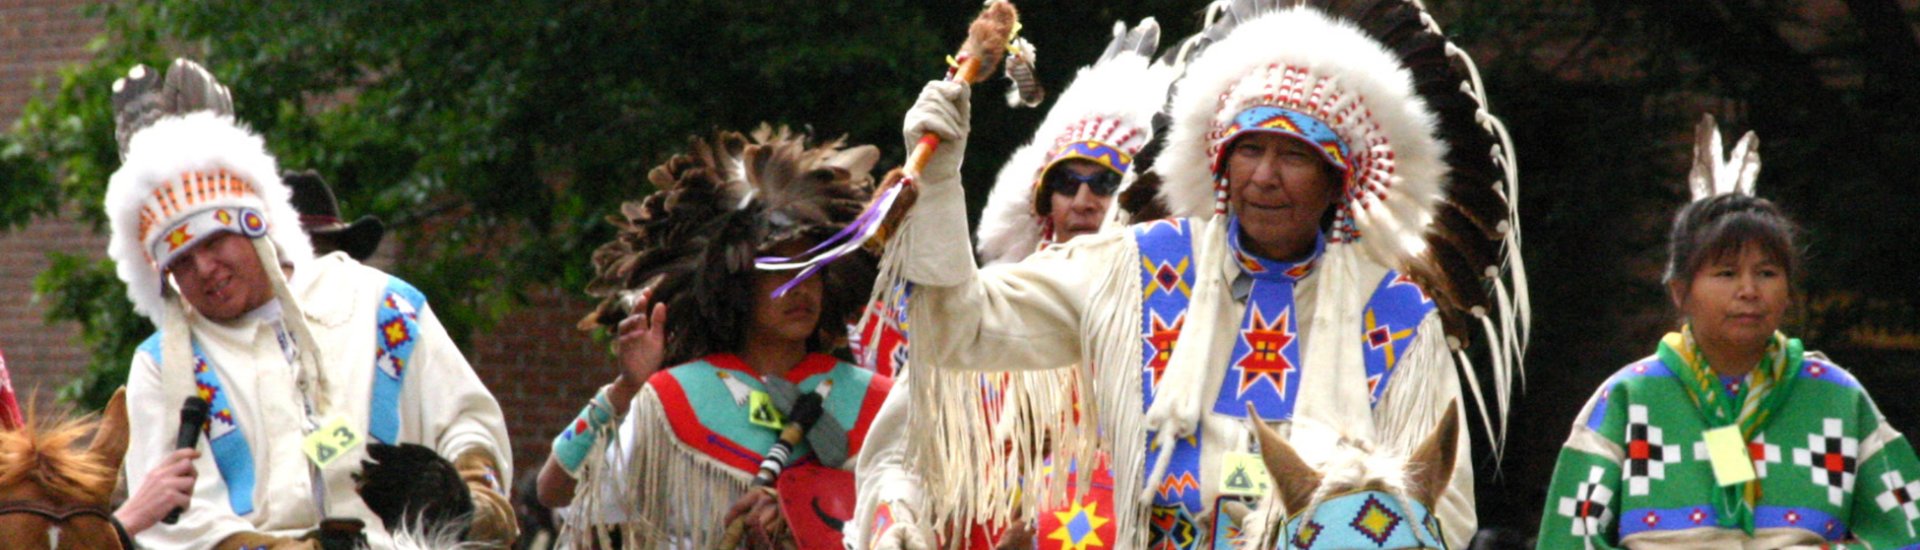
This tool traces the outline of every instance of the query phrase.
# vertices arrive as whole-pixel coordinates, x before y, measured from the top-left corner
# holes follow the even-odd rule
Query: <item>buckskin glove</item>
[[[279,537],[253,532],[243,532],[229,535],[210,547],[214,550],[326,550],[320,541],[309,538],[293,539],[295,538]],[[308,537],[315,534],[309,532]]]
[[[474,448],[460,454],[454,461],[454,466],[465,483],[471,499],[472,515],[471,527],[467,541],[494,543],[504,547],[510,547],[519,535],[518,517],[500,485],[498,469],[491,453],[483,449]]]
[[[904,268],[904,277],[915,283],[940,287],[959,285],[973,275],[973,269],[955,269],[954,261],[961,258],[970,266],[972,259],[971,243],[952,236],[969,234],[960,172],[970,127],[970,87],[956,82],[934,81],[927,84],[903,121],[903,136],[910,151],[926,132],[939,136],[942,141],[917,178],[917,196],[903,229],[913,250]]]

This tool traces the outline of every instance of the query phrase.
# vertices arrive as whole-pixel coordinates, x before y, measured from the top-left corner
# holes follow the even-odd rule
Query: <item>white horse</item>
[[[1458,415],[1451,403],[1436,427],[1411,454],[1376,449],[1366,440],[1343,438],[1317,467],[1310,466],[1290,444],[1249,410],[1258,435],[1262,458],[1274,483],[1272,492],[1261,508],[1271,513],[1245,513],[1244,509],[1222,511],[1242,516],[1243,524],[1251,527],[1240,543],[1241,548],[1279,548],[1307,550],[1380,549],[1446,549],[1445,538],[1432,512],[1437,500],[1448,488],[1457,459]]]

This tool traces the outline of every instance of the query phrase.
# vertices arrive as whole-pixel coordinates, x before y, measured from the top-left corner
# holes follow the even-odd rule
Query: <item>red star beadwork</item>
[[[1170,323],[1163,321],[1157,313],[1152,313],[1150,321],[1152,327],[1146,338],[1153,351],[1153,355],[1148,366],[1151,378],[1150,382],[1152,386],[1157,388],[1171,355],[1173,347],[1179,336],[1184,320],[1184,311]]]
[[[165,239],[169,246],[168,251],[172,252],[176,251],[182,246],[194,237],[187,230],[186,226],[182,225],[168,234]]]
[[[1286,375],[1297,367],[1287,359],[1283,351],[1295,337],[1289,326],[1290,310],[1283,310],[1277,318],[1270,322],[1254,307],[1249,327],[1241,332],[1249,352],[1235,365],[1242,371],[1238,391],[1243,394],[1260,379],[1267,379],[1276,390],[1284,395],[1286,388]]]

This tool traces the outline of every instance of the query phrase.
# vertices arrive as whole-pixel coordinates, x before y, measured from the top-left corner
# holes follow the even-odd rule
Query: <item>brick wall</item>
[[[83,371],[88,358],[79,341],[77,326],[70,323],[49,326],[43,321],[42,306],[33,299],[32,279],[48,266],[47,253],[54,251],[85,254],[94,258],[104,257],[105,238],[67,220],[42,220],[17,231],[0,234],[0,348],[4,353],[15,386],[23,401],[36,398],[43,410],[53,404],[55,390]]]
[[[19,113],[23,103],[34,91],[34,79],[53,74],[62,65],[85,59],[84,44],[101,30],[99,22],[82,16],[77,10],[84,3],[71,0],[0,0],[0,121],[10,125]]]
[[[85,254],[95,258],[104,257],[104,236],[92,234],[88,229],[65,219],[43,219],[16,231],[0,233],[0,349],[4,351],[14,383],[24,399],[37,399],[43,405],[53,405],[53,391],[83,370],[87,359],[77,337],[77,327],[72,325],[46,326],[42,319],[42,307],[33,301],[32,278],[49,265],[46,256],[50,250]],[[0,0],[0,128],[10,128],[27,99],[36,93],[35,79],[51,79],[60,66],[86,59],[85,42],[101,31],[99,22],[83,17],[78,11],[80,3],[69,0]]]
[[[487,386],[492,390],[504,410],[513,443],[516,472],[533,472],[548,456],[548,444],[599,388],[613,379],[616,369],[610,355],[587,335],[572,328],[594,306],[577,292],[546,289],[529,293],[530,304],[512,314],[488,333],[476,333],[468,349],[468,357]]]

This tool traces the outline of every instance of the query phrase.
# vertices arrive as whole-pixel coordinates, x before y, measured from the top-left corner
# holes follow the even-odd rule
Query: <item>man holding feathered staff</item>
[[[1165,100],[1165,88],[1175,69],[1152,60],[1159,43],[1159,25],[1150,17],[1131,29],[1116,21],[1112,42],[1098,60],[1083,69],[1058,98],[1028,144],[1015,151],[1000,171],[978,230],[978,249],[985,264],[1015,263],[1040,250],[1097,232],[1109,218],[1128,215],[1113,211],[1118,193],[1146,162],[1140,157],[1154,134],[1152,119]],[[1099,490],[1075,497],[1075,502],[1002,527],[994,518],[975,518],[980,525],[970,533],[956,531],[954,524],[941,533],[923,533],[916,518],[927,517],[927,500],[982,499],[1012,501],[1024,479],[1039,480],[1031,465],[1005,459],[978,466],[980,482],[961,488],[961,494],[925,495],[907,460],[909,423],[900,413],[908,409],[909,392],[895,391],[883,410],[897,413],[883,418],[871,438],[873,444],[859,471],[861,506],[851,531],[856,548],[888,548],[926,544],[924,539],[965,537],[970,549],[1038,542],[1041,548],[1079,547],[1088,541],[1112,538],[1110,527],[1065,531],[1057,513],[1090,505],[1111,511],[1111,493]],[[1070,388],[1079,369],[1064,367],[1017,375],[1002,373],[980,375],[984,385],[1037,384]],[[1008,402],[988,402],[979,406],[998,408],[990,422],[1009,425],[1029,422],[1031,417],[1072,414],[1073,399],[1060,399],[1048,410],[1018,407]],[[888,340],[870,351],[873,362],[886,372],[907,354],[893,352]],[[1091,469],[1084,475],[1107,476],[1102,467]],[[1014,55],[1009,56],[1009,70],[1019,65]],[[882,331],[898,330],[897,324],[888,324]]]
[[[950,238],[966,229],[959,170],[968,129],[968,87],[931,82],[905,120],[907,140],[931,132],[944,144],[913,177],[918,199],[886,249],[877,286],[884,304],[905,299],[915,366],[907,370],[913,455],[908,459],[931,495],[958,494],[978,482],[972,469],[1004,458],[1004,441],[1042,442],[1053,464],[1089,464],[1099,452],[1111,456],[1118,508],[1109,511],[1120,548],[1209,546],[1215,533],[1234,532],[1218,509],[1229,500],[1258,501],[1259,487],[1235,487],[1227,466],[1246,463],[1254,449],[1249,409],[1308,449],[1325,447],[1306,440],[1339,435],[1409,451],[1461,394],[1460,373],[1479,388],[1463,349],[1474,326],[1487,338],[1496,376],[1492,393],[1502,414],[1527,312],[1511,199],[1518,192],[1503,131],[1488,112],[1471,67],[1415,2],[1385,2],[1362,13],[1327,12],[1316,2],[1237,1],[1216,3],[1208,27],[1184,49],[1185,72],[1170,101],[1172,125],[1154,169],[1163,180],[1160,195],[1177,218],[1148,222],[1050,247],[1017,264],[977,268],[964,241]],[[983,400],[1041,404],[1059,395],[1079,395],[1079,413],[993,432]],[[1471,468],[1462,460],[1436,512],[1451,543],[1462,546],[1475,530]],[[1066,493],[1061,480],[1014,502],[934,503],[928,525],[972,517],[1006,517],[1010,506],[1044,507]],[[1082,370],[1078,387],[982,387],[977,370],[1034,370],[1071,364]]]

